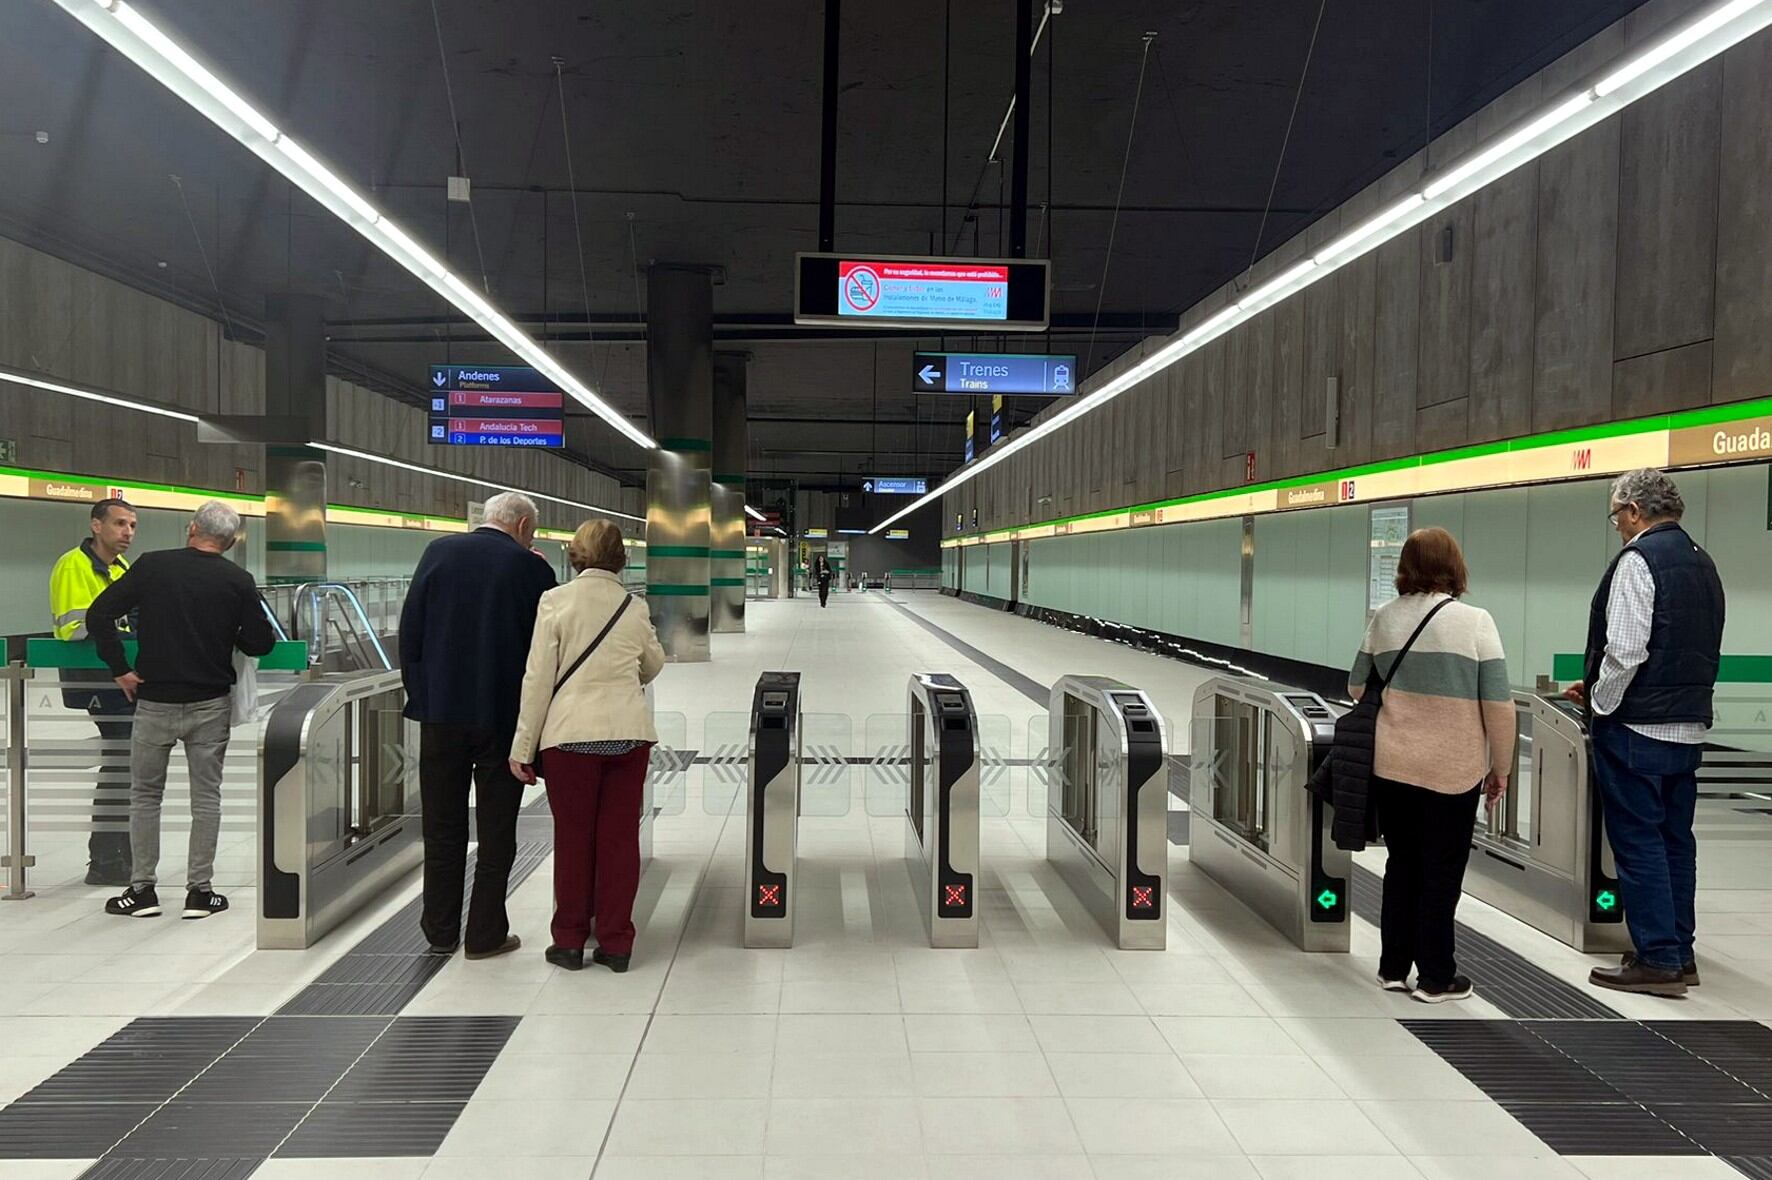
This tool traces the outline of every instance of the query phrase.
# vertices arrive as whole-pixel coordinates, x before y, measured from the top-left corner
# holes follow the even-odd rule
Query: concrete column
[[[266,300],[266,398],[260,441],[265,442],[266,539],[264,576],[269,584],[323,581],[327,578],[326,526],[327,470],[325,453],[305,446],[308,441],[326,438],[326,399],[324,302],[314,295],[276,295]]]
[[[709,660],[710,561],[713,365],[712,338],[712,275],[706,267],[660,264],[649,267],[647,309],[648,393],[653,431],[661,446],[650,455],[647,486],[647,576],[649,613],[666,653],[673,661],[694,662]]]
[[[745,512],[748,453],[747,391],[748,353],[717,353],[714,358],[713,383],[713,432],[710,617],[714,633],[745,631],[746,577]]]

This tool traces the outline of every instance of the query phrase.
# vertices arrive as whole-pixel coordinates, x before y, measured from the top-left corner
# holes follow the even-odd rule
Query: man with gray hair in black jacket
[[[1588,706],[1595,781],[1601,793],[1604,828],[1614,854],[1625,913],[1634,949],[1617,968],[1594,968],[1589,982],[1612,990],[1680,997],[1699,982],[1694,953],[1697,844],[1693,831],[1697,793],[1696,773],[1713,718],[1713,691],[1718,674],[1725,615],[1724,591],[1713,560],[1680,525],[1686,507],[1677,486],[1660,471],[1641,469],[1619,476],[1611,491],[1608,518],[1625,545],[1607,570],[1591,604],[1584,679],[1567,690],[1570,699]]]
[[[471,532],[439,539],[427,546],[411,582],[400,621],[399,648],[407,702],[405,716],[420,723],[420,778],[425,846],[422,927],[434,953],[449,954],[461,942],[469,959],[486,958],[516,950],[521,940],[510,932],[504,896],[515,855],[516,828],[523,787],[510,771],[508,757],[519,711],[520,691],[541,594],[556,584],[548,562],[531,550],[537,526],[537,506],[523,493],[504,492],[486,502],[485,524]],[[471,780],[479,845],[473,888],[463,935],[462,908]]]
[[[147,553],[92,602],[85,617],[89,634],[120,689],[136,705],[131,748],[131,884],[124,893],[107,901],[106,913],[127,917],[153,917],[162,913],[156,890],[161,830],[161,807],[172,749],[182,743],[186,753],[192,814],[183,918],[204,918],[227,910],[227,898],[214,890],[211,880],[219,832],[223,770],[230,734],[235,651],[256,657],[270,652],[276,639],[251,574],[224,556],[242,532],[239,512],[214,499],[200,506],[189,523],[185,548]],[[140,642],[132,668],[115,622],[133,611],[138,617]]]

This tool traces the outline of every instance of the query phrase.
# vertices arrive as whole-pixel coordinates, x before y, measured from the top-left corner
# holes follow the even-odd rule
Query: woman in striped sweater
[[[1456,540],[1442,528],[1426,528],[1410,535],[1400,557],[1395,583],[1400,596],[1374,614],[1350,677],[1350,692],[1358,699],[1373,669],[1386,677],[1422,619],[1442,601],[1453,599],[1429,621],[1386,689],[1377,724],[1373,788],[1388,856],[1384,884],[1379,985],[1431,1003],[1468,998],[1472,984],[1455,969],[1453,924],[1469,854],[1480,787],[1492,805],[1505,789],[1513,763],[1517,727],[1504,653],[1495,623],[1485,610],[1457,601],[1467,589],[1468,571]],[[1413,989],[1407,980],[1412,965],[1417,973]]]

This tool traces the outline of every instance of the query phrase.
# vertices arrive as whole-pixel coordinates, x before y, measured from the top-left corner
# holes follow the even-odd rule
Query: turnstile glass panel
[[[749,771],[750,712],[711,712],[704,718],[702,744],[690,773],[691,791],[699,794],[704,813],[711,815],[744,814],[743,794]]]
[[[688,773],[693,756],[689,749],[686,714],[680,712],[658,712],[653,720],[660,739],[652,751],[648,766],[648,777],[655,814],[675,816],[683,814],[686,808]]]
[[[1220,696],[1215,706],[1215,715],[1207,720],[1206,749],[1211,750],[1208,812],[1213,818],[1259,848],[1268,849],[1269,793],[1275,765],[1268,715],[1255,704]],[[1202,735],[1196,732],[1196,744]]]
[[[911,750],[908,740],[906,715],[902,713],[877,713],[867,717],[864,723],[864,753],[867,759],[864,783],[864,805],[868,815],[880,817],[902,817],[907,811],[911,778],[909,758]]]
[[[925,840],[924,808],[927,785],[934,773],[932,762],[934,752],[930,747],[927,731],[927,713],[921,701],[912,696],[908,726],[909,749],[907,766],[908,778],[907,808],[911,825],[920,842]]]
[[[1086,702],[1066,693],[1063,702],[1063,747],[1054,753],[1060,817],[1089,845],[1099,850],[1100,825],[1096,765],[1096,723],[1094,709]]]
[[[850,814],[854,777],[850,760],[853,748],[853,722],[847,714],[823,713],[802,713],[800,814],[804,816],[837,817]]]
[[[407,798],[408,766],[407,723],[402,714],[406,696],[403,689],[393,689],[363,699],[346,712],[358,711],[362,721],[358,742],[354,795],[357,809],[349,825],[356,838],[372,835],[390,822],[417,810],[416,800]]]
[[[1515,702],[1517,725],[1515,765],[1507,794],[1490,822],[1495,835],[1505,840],[1527,846],[1532,843],[1534,824],[1537,741],[1530,703]]]
[[[1011,769],[1017,761],[1012,745],[1013,726],[1007,715],[977,714],[976,719],[979,748],[979,807],[981,816],[1002,817],[1009,814],[1013,790],[1013,777]]]

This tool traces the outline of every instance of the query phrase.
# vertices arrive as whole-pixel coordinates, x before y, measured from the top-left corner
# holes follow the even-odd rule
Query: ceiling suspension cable
[[[1117,232],[1117,224],[1123,198],[1148,64],[1153,43],[1156,37],[1154,31],[1143,34],[1143,46],[1133,109],[1129,124],[1117,191],[1098,292],[1098,297],[1084,363],[1079,376],[1093,372],[1092,362],[1105,298],[1106,286],[1111,265]]]
[[[1247,282],[1249,275],[1259,258],[1266,227],[1277,190],[1278,184],[1312,61],[1328,0],[1321,0],[1284,137],[1282,143],[1254,244],[1249,265],[1238,284],[1239,289]]]
[[[563,78],[564,59],[556,55],[552,59],[556,77],[556,85],[562,125],[562,132],[577,251],[578,265],[581,281],[581,291],[585,309],[588,346],[595,346],[594,319],[588,285],[588,278],[570,135],[568,112],[564,95]]]
[[[440,67],[444,82],[450,114],[451,127],[456,150],[456,165],[465,178],[467,172],[461,134],[439,13],[436,0],[429,0],[439,54]],[[478,259],[483,291],[488,295],[492,295],[477,223],[477,214],[472,199],[467,202],[471,229]]]

